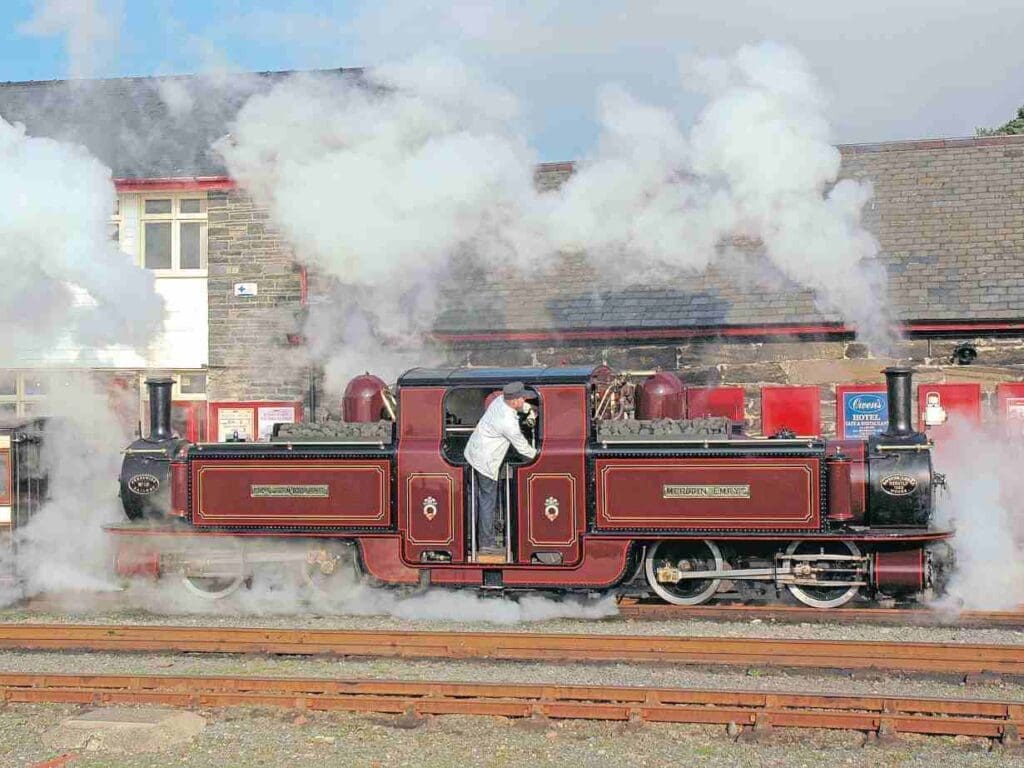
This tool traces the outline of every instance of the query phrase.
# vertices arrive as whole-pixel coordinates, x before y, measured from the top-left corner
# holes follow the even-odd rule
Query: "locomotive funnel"
[[[888,429],[882,434],[886,437],[895,438],[908,437],[916,433],[912,426],[912,379],[913,369],[904,367],[889,367],[883,370],[886,377],[888,400]]]
[[[149,392],[150,420],[150,441],[156,441],[166,440],[172,438],[171,425],[171,404],[173,380],[169,378],[158,378],[156,379],[147,379],[146,382]]]

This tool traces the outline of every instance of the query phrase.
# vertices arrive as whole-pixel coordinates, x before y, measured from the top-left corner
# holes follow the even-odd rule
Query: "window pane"
[[[10,470],[10,456],[8,450],[0,451],[0,496],[7,500],[10,495],[10,486],[9,482]]]
[[[180,375],[180,390],[182,394],[204,394],[206,391],[206,373],[190,373]]]
[[[22,406],[23,414],[27,416],[45,415],[48,411],[47,401],[44,397],[37,400],[23,401]]]
[[[109,237],[113,242],[118,243],[119,241],[120,227],[118,223],[112,223],[109,228]]]
[[[50,382],[48,376],[43,375],[26,373],[23,377],[24,394],[27,396],[48,394]]]
[[[170,214],[172,211],[172,199],[149,199],[145,201],[145,214]]]
[[[197,198],[195,199],[180,199],[180,213],[185,214],[196,214],[202,212],[202,200]]]
[[[2,402],[0,405],[0,418],[17,416],[17,406],[16,402]]]
[[[186,406],[172,405],[171,414],[171,425],[172,433],[181,436],[186,436],[188,432],[189,408]]]
[[[17,374],[9,371],[2,371],[0,374],[0,395],[16,395],[17,391]]]
[[[114,206],[114,211],[113,216],[120,216],[120,199],[115,197]]]
[[[203,224],[197,222],[183,222],[179,225],[180,247],[180,268],[185,269],[198,269],[203,267],[202,260],[201,241]]]
[[[168,269],[172,268],[171,253],[171,222],[145,222],[145,250],[144,263],[146,268],[155,269]]]

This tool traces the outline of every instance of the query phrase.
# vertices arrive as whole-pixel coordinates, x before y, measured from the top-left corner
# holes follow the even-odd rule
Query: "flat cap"
[[[524,383],[520,381],[514,381],[507,384],[502,388],[504,399],[509,400],[515,399],[521,397],[528,399],[536,399],[536,395],[525,387]]]

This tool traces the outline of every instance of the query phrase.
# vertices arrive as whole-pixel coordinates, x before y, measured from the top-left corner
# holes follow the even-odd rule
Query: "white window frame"
[[[171,268],[149,269],[158,277],[206,277],[208,273],[208,235],[207,192],[148,193],[140,198],[139,248],[138,259],[139,265],[146,269],[146,223],[170,222],[171,226]],[[180,268],[180,223],[197,222],[201,224],[200,237],[200,268]],[[154,214],[146,212],[146,203],[152,200],[171,200],[171,212],[166,214]],[[181,200],[196,199],[200,201],[200,213],[180,213]]]
[[[174,382],[172,390],[172,401],[204,401],[208,399],[207,391],[208,385],[208,371],[205,369],[178,370],[170,374],[161,373],[159,377],[172,378]],[[202,393],[182,393],[181,388],[181,380],[183,376],[200,375],[207,376],[207,385]],[[152,378],[154,374],[141,373],[139,389],[143,400],[149,397],[145,382],[148,378]]]
[[[26,407],[34,404],[45,403],[53,396],[61,378],[71,372],[57,369],[37,370],[18,370],[8,369],[3,372],[13,374],[16,380],[15,395],[0,394],[0,404],[15,403],[15,416],[20,418],[46,415],[44,411],[26,412]],[[38,377],[48,379],[46,394],[26,394],[26,377]]]
[[[114,202],[114,209],[110,219],[110,223],[111,227],[116,227],[118,235],[116,240],[113,240],[119,248],[123,248],[122,241],[123,232],[122,211],[122,204],[120,196],[116,196]]]

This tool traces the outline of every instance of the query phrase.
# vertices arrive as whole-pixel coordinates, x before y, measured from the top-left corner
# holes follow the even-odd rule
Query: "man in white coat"
[[[479,552],[486,554],[499,554],[495,527],[499,472],[510,444],[525,458],[533,459],[538,451],[526,440],[521,430],[517,416],[520,411],[530,413],[532,409],[527,403],[527,399],[535,399],[535,395],[527,390],[522,381],[508,383],[503,389],[502,397],[495,398],[483,415],[474,430],[467,444],[464,456],[475,473],[477,529]]]

